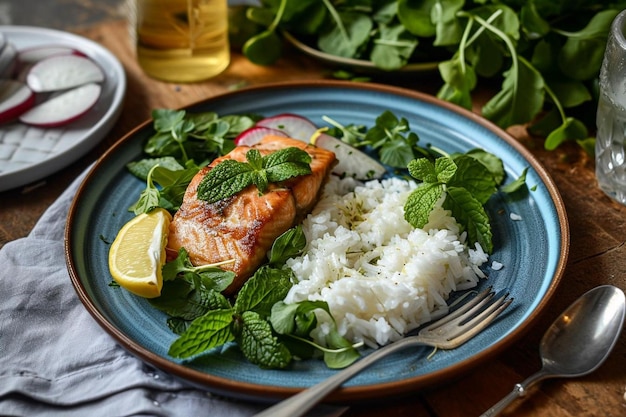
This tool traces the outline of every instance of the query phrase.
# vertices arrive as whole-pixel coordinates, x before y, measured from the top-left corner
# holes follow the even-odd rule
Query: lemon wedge
[[[143,213],[135,217],[123,226],[117,235],[109,251],[109,270],[115,281],[122,287],[132,293],[145,298],[153,298],[160,295],[162,287],[162,277],[161,268],[166,261],[165,248],[167,243],[168,231],[172,216],[166,209],[157,208],[147,213]]]

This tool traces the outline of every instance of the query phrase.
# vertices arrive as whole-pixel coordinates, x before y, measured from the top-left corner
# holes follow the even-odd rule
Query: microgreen
[[[149,137],[144,147],[145,153],[152,157],[172,156],[176,158],[182,165],[186,165],[191,158],[197,165],[201,165],[223,154],[227,153],[234,148],[233,139],[244,130],[253,126],[258,117],[251,115],[227,116],[220,117],[214,112],[191,113],[183,110],[155,109],[152,114],[155,133]]]
[[[236,194],[251,185],[255,185],[261,194],[266,191],[270,183],[277,183],[295,177],[311,173],[310,165],[311,159],[310,155],[301,149],[294,147],[290,147],[276,151],[265,156],[261,156],[260,152],[256,149],[249,150],[246,154],[247,163],[229,159],[222,161],[210,170],[198,185],[197,194],[199,199],[213,203]]]
[[[146,187],[140,194],[139,199],[132,205],[128,209],[136,214],[146,213],[156,207],[162,207],[172,211],[176,211],[182,202],[187,186],[199,169],[192,161],[188,161],[189,168],[185,168],[181,166],[171,157],[154,159],[148,159],[133,163],[128,164],[129,170],[141,178],[145,170],[150,168],[145,176]]]

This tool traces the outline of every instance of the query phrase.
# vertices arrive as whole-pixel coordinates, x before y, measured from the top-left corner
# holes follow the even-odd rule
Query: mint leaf
[[[267,173],[267,177],[270,182],[278,182],[286,180],[290,178],[309,174],[311,173],[310,164],[312,160],[310,155],[304,150],[294,147],[288,147],[265,156],[263,165]]]
[[[311,159],[310,155],[301,149],[294,147],[287,147],[262,157],[258,149],[251,149],[246,154],[247,162],[243,162],[227,159],[214,166],[202,180],[198,186],[197,193],[198,199],[213,203],[229,197],[241,191],[250,185],[255,185],[260,193],[264,193],[268,187],[270,182],[275,183],[294,177],[311,173],[310,165]]]
[[[482,205],[470,192],[463,188],[451,186],[447,188],[447,196],[442,207],[451,211],[452,215],[465,230],[468,234],[468,243],[478,242],[485,252],[489,253],[493,252],[492,234],[488,216]]]
[[[241,321],[240,325],[241,333],[237,336],[237,341],[240,348],[245,357],[252,363],[264,368],[281,369],[286,367],[291,362],[291,355],[289,351],[272,333],[270,324],[257,313],[252,311],[245,311],[240,318]]]
[[[430,160],[423,158],[412,160],[408,165],[408,170],[410,175],[416,179],[420,180],[426,183],[437,183],[437,172],[434,164]]]
[[[476,159],[472,157],[464,155],[459,155],[454,160],[457,166],[455,174],[448,182],[448,186],[463,187],[475,198],[482,204],[485,204],[496,191],[496,184],[493,176],[486,166]]]
[[[168,353],[171,356],[177,358],[187,358],[193,356],[224,344],[235,339],[231,329],[232,318],[234,313],[234,309],[222,309],[220,310],[213,310],[202,316],[194,320],[189,327],[170,347]]]
[[[258,313],[263,317],[269,317],[271,313],[271,308],[275,303],[284,299],[292,285],[291,280],[292,271],[287,269],[285,270],[274,269],[267,266],[261,266],[256,272],[243,286],[238,295],[235,304],[235,309],[238,315],[246,311],[254,311]]]
[[[405,210],[404,217],[413,227],[422,228],[428,223],[429,216],[435,205],[443,194],[444,190],[443,185],[436,183],[424,183],[413,191],[409,196],[405,205]]]
[[[221,162],[211,169],[198,185],[197,192],[198,199],[213,203],[233,195],[241,191],[253,183],[254,179],[254,169],[248,164],[233,160],[228,159]]]
[[[501,184],[505,177],[505,173],[503,163],[501,159],[494,155],[482,149],[475,149],[468,151],[465,155],[473,158],[477,160],[481,163],[486,167],[493,177],[495,182],[497,185]]]
[[[178,280],[164,282],[161,296],[148,300],[152,306],[172,317],[179,318],[188,321],[193,320],[205,314],[210,310],[227,309],[231,308],[229,301],[220,293],[214,290],[205,288],[185,279],[176,279]]]
[[[301,225],[299,225],[286,231],[275,240],[271,248],[268,256],[270,265],[277,266],[283,265],[287,259],[297,256],[302,253],[306,245],[306,239]]]
[[[455,175],[459,170],[455,161],[447,157],[440,157],[435,160],[435,169],[437,182],[444,183],[448,183]]]

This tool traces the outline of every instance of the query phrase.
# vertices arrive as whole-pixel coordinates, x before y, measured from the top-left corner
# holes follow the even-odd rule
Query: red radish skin
[[[12,121],[31,108],[35,103],[35,94],[23,83],[12,80],[0,80],[0,123]]]
[[[279,130],[289,137],[310,143],[335,153],[339,162],[333,169],[332,173],[343,176],[349,176],[364,180],[383,177],[386,172],[386,168],[376,160],[363,152],[338,139],[324,133],[319,132],[317,127],[311,120],[296,114],[285,113],[263,119],[256,123],[255,127],[275,129]],[[252,132],[248,134],[252,143],[256,138],[256,133]]]
[[[240,146],[252,146],[256,144],[262,140],[265,136],[270,135],[284,137],[288,136],[282,131],[266,127],[260,126],[254,126],[245,130],[238,135],[234,140],[235,145]]]
[[[34,107],[20,116],[19,120],[23,123],[30,125],[41,127],[55,127],[67,124],[77,119],[93,107],[97,101],[101,93],[101,87],[99,84],[89,83],[65,92]]]
[[[104,81],[104,74],[100,67],[88,58],[74,55],[68,55],[66,56],[54,56],[43,60],[34,65],[30,70],[26,78],[28,86],[35,92],[49,92],[67,89],[90,83],[95,83]]]
[[[288,137],[306,142],[308,143],[317,130],[317,128],[313,122],[302,116],[288,113],[281,114],[263,119],[256,123],[256,126],[266,127],[283,131]]]

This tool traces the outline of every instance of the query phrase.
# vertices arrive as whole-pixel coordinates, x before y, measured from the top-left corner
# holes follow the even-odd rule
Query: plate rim
[[[570,230],[563,200],[554,181],[545,168],[533,154],[507,132],[475,113],[425,93],[404,88],[374,83],[363,84],[337,80],[315,80],[311,81],[288,81],[258,85],[227,92],[184,106],[179,109],[188,109],[213,101],[251,92],[270,92],[278,90],[297,89],[332,88],[354,90],[365,90],[403,96],[450,110],[493,132],[519,153],[543,181],[554,207],[559,226],[560,246],[554,273],[543,297],[525,319],[505,337],[466,359],[440,370],[411,378],[374,385],[342,387],[327,397],[330,402],[353,401],[367,399],[389,397],[426,387],[434,386],[465,373],[504,350],[522,337],[536,321],[552,298],[565,272],[570,246]],[[74,263],[71,249],[73,229],[72,224],[81,198],[100,166],[138,133],[151,123],[153,119],[148,119],[135,127],[120,139],[100,157],[89,171],[79,187],[70,206],[65,231],[65,257],[70,278],[79,298],[84,306],[104,330],[135,356],[173,375],[178,376],[195,385],[217,393],[249,399],[271,401],[287,397],[298,392],[303,388],[271,386],[232,380],[208,374],[168,360],[140,346],[110,323],[93,303],[82,284]]]
[[[431,62],[417,62],[409,63],[396,70],[388,71],[378,67],[371,61],[338,56],[327,53],[310,46],[296,38],[293,34],[285,30],[281,31],[284,38],[293,46],[305,54],[310,56],[322,62],[337,66],[350,67],[355,70],[362,71],[372,74],[415,73],[428,73],[433,72],[438,69],[440,62],[435,61]]]
[[[9,25],[1,27],[0,31],[9,39],[12,34],[40,36],[42,41],[37,44],[46,45],[52,45],[62,43],[80,43],[78,49],[96,62],[100,67],[105,62],[108,71],[115,73],[112,98],[105,113],[74,145],[41,161],[18,169],[0,173],[0,192],[11,190],[39,180],[52,174],[66,167],[83,156],[99,143],[102,138],[110,131],[121,114],[127,85],[126,73],[119,59],[110,51],[102,45],[92,40],[77,34],[56,29],[19,25]],[[107,60],[94,59],[93,55],[101,55]]]

